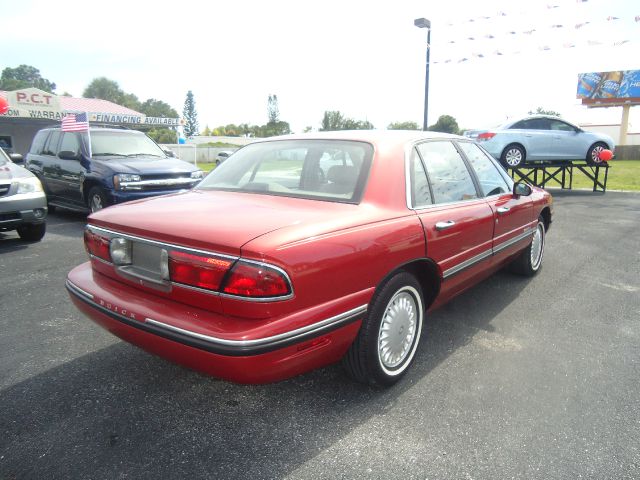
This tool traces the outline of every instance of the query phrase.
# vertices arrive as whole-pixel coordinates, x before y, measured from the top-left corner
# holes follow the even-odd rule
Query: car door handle
[[[528,137],[533,137],[533,135],[531,134],[526,134],[523,136]]]
[[[498,213],[502,214],[507,212],[510,211],[510,207],[498,207],[497,210]]]
[[[436,230],[441,231],[450,228],[455,225],[455,221],[447,220],[449,221],[445,221],[437,222],[435,225]]]

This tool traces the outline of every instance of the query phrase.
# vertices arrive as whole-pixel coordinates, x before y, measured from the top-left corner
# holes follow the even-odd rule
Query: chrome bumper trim
[[[488,258],[513,245],[532,236],[535,229],[528,227],[523,233],[495,246],[491,249],[485,251],[443,272],[443,279],[446,279]]]
[[[323,335],[357,320],[366,313],[368,306],[363,305],[329,318],[301,328],[273,336],[250,340],[231,340],[206,335],[177,327],[146,317],[143,322],[135,320],[103,307],[95,302],[93,295],[79,288],[68,279],[66,283],[68,291],[80,300],[104,314],[129,326],[190,346],[218,354],[233,356],[254,355],[264,353],[282,348]]]

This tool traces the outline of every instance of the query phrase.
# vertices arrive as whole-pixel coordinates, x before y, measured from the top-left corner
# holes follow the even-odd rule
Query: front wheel
[[[544,221],[542,217],[539,216],[532,240],[528,247],[515,259],[511,265],[512,271],[521,275],[528,276],[534,276],[541,269],[544,252],[546,231]]]
[[[105,194],[103,189],[99,187],[94,187],[90,189],[88,197],[88,206],[92,214],[110,205]]]
[[[521,146],[514,144],[507,146],[503,151],[500,160],[504,167],[511,168],[516,168],[521,166],[524,164],[526,156],[524,149]]]
[[[35,242],[39,241],[44,237],[46,230],[46,224],[45,222],[37,224],[29,224],[23,225],[17,228],[17,232],[21,239],[25,241]]]
[[[348,374],[357,381],[373,385],[388,386],[393,385],[403,376],[413,360],[420,338],[424,317],[424,305],[421,286],[413,275],[405,272],[400,272],[387,281],[375,294],[357,337],[343,359],[343,364]]]
[[[594,165],[592,166],[601,165],[605,162],[599,158],[602,151],[608,148],[608,146],[602,142],[598,142],[591,146],[587,153],[586,160],[588,165]]]

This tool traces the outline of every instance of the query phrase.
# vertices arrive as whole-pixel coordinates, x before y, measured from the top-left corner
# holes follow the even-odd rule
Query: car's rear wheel
[[[526,155],[524,149],[519,145],[515,144],[511,144],[506,147],[503,151],[500,160],[504,167],[511,168],[516,168],[521,166],[525,163]]]
[[[92,187],[89,192],[87,203],[89,208],[92,213],[96,212],[110,205],[107,199],[107,197],[103,189],[99,187]]]
[[[23,225],[17,228],[17,232],[21,239],[26,241],[30,241],[34,242],[39,241],[44,237],[46,230],[46,224],[45,222],[37,224],[29,224]]]
[[[591,146],[587,153],[586,160],[588,165],[602,165],[604,162],[600,158],[600,153],[609,147],[603,142],[598,142]]]
[[[541,269],[544,253],[546,231],[543,217],[540,216],[531,242],[527,248],[515,259],[511,265],[511,270],[521,275],[528,276],[534,276]]]
[[[387,281],[375,294],[357,337],[344,358],[343,364],[348,374],[357,381],[373,385],[389,386],[395,383],[405,374],[413,359],[419,342],[424,318],[424,303],[420,285],[414,276],[405,272],[400,272]]]

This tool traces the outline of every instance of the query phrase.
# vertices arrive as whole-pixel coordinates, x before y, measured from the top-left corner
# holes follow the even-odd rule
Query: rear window
[[[218,190],[248,192],[253,193],[355,203],[359,202],[365,185],[373,154],[373,147],[369,144],[361,142],[333,140],[285,140],[251,144],[238,151],[224,163],[219,166],[196,187],[201,190]]]

